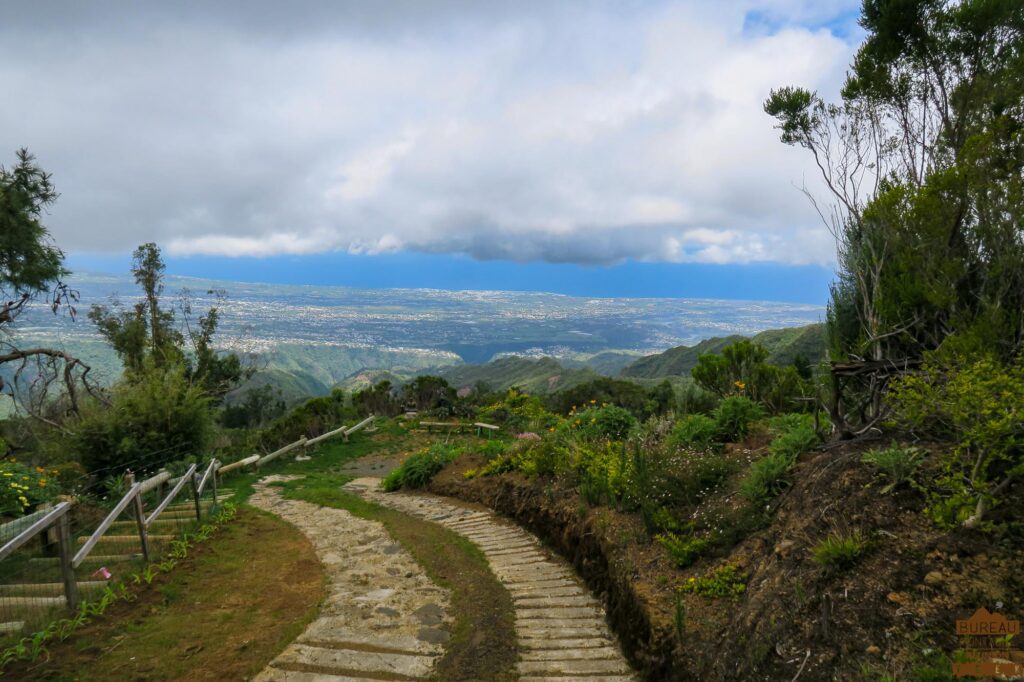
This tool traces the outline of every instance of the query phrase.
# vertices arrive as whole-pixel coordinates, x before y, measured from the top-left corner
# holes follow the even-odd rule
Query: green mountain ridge
[[[678,376],[688,376],[702,354],[719,352],[728,345],[747,338],[765,347],[769,353],[767,362],[781,366],[792,364],[797,355],[802,355],[813,363],[825,360],[826,354],[825,325],[820,323],[802,327],[768,330],[749,337],[734,335],[706,339],[693,346],[678,346],[657,354],[647,356],[624,367],[618,376],[623,378],[640,379],[657,379]]]

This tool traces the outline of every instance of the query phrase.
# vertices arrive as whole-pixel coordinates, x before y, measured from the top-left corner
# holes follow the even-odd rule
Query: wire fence
[[[219,478],[231,471],[262,466],[290,452],[303,453],[318,442],[337,436],[347,437],[373,423],[374,415],[351,427],[343,427],[308,440],[304,437],[269,454],[251,456],[226,465],[214,460],[203,466],[192,465],[179,477],[165,470],[138,482],[130,471],[112,485],[108,482],[81,487],[78,498],[48,503],[28,515],[0,525],[0,650],[7,647],[102,593],[107,588],[142,570],[147,563],[160,561],[178,540],[210,517],[233,492],[219,487]],[[154,465],[171,462],[178,453],[169,450],[133,463],[153,472]]]
[[[128,476],[131,485],[125,494],[104,504],[92,498],[50,504],[24,517],[0,526],[0,647],[6,647],[76,608],[80,602],[94,599],[110,584],[123,580],[149,562],[158,561],[166,555],[172,543],[207,519],[230,493],[216,488],[216,460],[204,469],[190,467],[184,476],[174,480],[167,471],[137,484]]]

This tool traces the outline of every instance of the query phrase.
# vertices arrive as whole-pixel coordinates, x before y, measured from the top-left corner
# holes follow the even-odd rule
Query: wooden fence
[[[0,527],[0,636],[22,632],[33,622],[41,624],[55,610],[78,607],[84,592],[103,588],[111,576],[110,567],[136,559],[148,562],[157,559],[162,549],[226,497],[219,496],[218,480],[228,473],[250,467],[258,468],[289,452],[305,449],[339,435],[347,442],[350,435],[373,423],[373,415],[353,426],[336,429],[311,439],[302,438],[266,455],[255,454],[227,465],[213,459],[201,469],[194,463],[179,477],[164,470],[142,481],[136,481],[133,472],[126,472],[125,479],[128,488],[94,528],[87,522],[82,526],[93,530],[79,534],[72,528],[71,513],[76,500],[64,500]],[[39,556],[24,551],[34,539],[41,544]],[[106,554],[97,554],[98,547],[106,547]]]

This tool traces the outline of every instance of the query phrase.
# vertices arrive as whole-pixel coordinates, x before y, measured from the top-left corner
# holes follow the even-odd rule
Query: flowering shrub
[[[47,470],[40,467],[32,468],[12,460],[0,463],[0,516],[20,516],[31,510],[35,505],[53,498],[56,493],[57,488],[52,479],[59,473],[55,470]]]
[[[575,436],[585,439],[592,440],[600,439],[621,440],[625,439],[638,423],[635,417],[628,411],[620,407],[609,405],[591,405],[579,411],[574,407],[563,427]]]
[[[745,582],[748,576],[739,566],[732,564],[727,564],[709,572],[703,576],[696,578],[691,578],[680,588],[680,592],[688,592],[711,598],[718,598],[725,597],[737,599],[745,592]]]
[[[709,449],[718,445],[719,428],[715,420],[705,415],[699,414],[692,414],[684,417],[677,422],[671,433],[670,440],[673,444],[691,446],[703,449]]]

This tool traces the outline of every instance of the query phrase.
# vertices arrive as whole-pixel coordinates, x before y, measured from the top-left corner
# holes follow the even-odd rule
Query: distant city
[[[415,365],[448,365],[462,362],[480,363],[508,355],[568,357],[614,349],[653,353],[675,346],[692,344],[712,336],[753,333],[772,328],[799,326],[823,320],[825,310],[819,306],[776,302],[657,298],[587,298],[545,293],[489,291],[452,291],[429,289],[363,289],[342,287],[259,284],[175,277],[166,278],[165,298],[172,301],[180,291],[189,291],[195,315],[218,302],[211,289],[225,292],[217,346],[244,354],[264,355],[282,347],[307,346],[416,357]],[[85,313],[92,304],[118,301],[129,306],[139,295],[134,283],[128,276],[77,275],[68,283],[80,293],[77,319],[52,314],[46,306],[37,305],[18,320],[17,333],[25,337],[44,337],[72,348],[75,343],[100,341]]]

